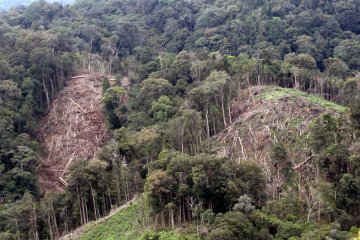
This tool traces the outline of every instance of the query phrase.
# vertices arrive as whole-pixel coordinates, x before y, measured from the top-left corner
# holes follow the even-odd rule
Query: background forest
[[[107,215],[111,209],[128,201],[135,195],[144,192],[144,210],[139,220],[143,228],[172,228],[186,224],[195,224],[200,239],[349,239],[360,224],[360,18],[360,0],[216,0],[78,0],[72,5],[37,1],[26,7],[22,6],[0,12],[0,239],[55,239],[88,222]],[[70,168],[67,188],[62,192],[41,191],[36,170],[41,160],[41,148],[36,139],[39,121],[43,118],[52,102],[71,76],[86,72],[94,72],[116,77],[116,86],[110,86],[109,79],[103,78],[103,108],[111,138],[93,161],[79,161]],[[294,89],[293,94],[305,96],[316,94],[328,106],[335,107],[307,125],[307,138],[296,146],[297,141],[275,134],[266,148],[266,171],[256,158],[239,161],[233,159],[232,154],[215,154],[214,141],[223,131],[234,124],[233,102],[246,95],[255,103],[254,86],[264,87],[268,85]],[[143,239],[156,239],[156,231],[142,236]],[[129,81],[128,87],[120,83],[125,76]],[[266,99],[274,96],[260,95]]]

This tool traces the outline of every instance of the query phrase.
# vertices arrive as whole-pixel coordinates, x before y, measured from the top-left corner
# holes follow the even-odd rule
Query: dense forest
[[[40,0],[29,5],[16,7],[0,13],[0,239],[57,239],[78,227],[107,215],[114,208],[127,202],[137,195],[144,197],[144,212],[139,221],[144,228],[158,230],[189,224],[196,225],[199,239],[345,239],[353,237],[360,223],[360,0],[192,0],[78,0],[68,5]],[[92,161],[78,160],[71,165],[63,191],[42,188],[39,182],[38,169],[44,153],[38,139],[39,124],[62,89],[67,86],[71,76],[85,73],[96,73],[102,76],[102,105],[110,138]],[[258,104],[268,107],[262,121],[281,115],[269,113],[273,103],[266,105],[264,99],[274,99],[271,94],[280,95],[283,91],[314,100],[324,106],[321,111],[311,112],[312,104],[295,102],[290,110],[282,113],[282,119],[292,118],[292,110],[298,107],[311,114],[293,128],[301,134],[284,133],[270,126],[268,140],[261,148],[264,157],[249,153],[250,144],[243,146],[241,138],[247,132],[253,136],[258,135],[250,129],[236,131],[240,145],[223,141],[234,148],[220,155],[216,148],[217,140],[235,127],[237,117],[245,110],[236,108],[236,103],[245,97],[249,107]],[[145,234],[142,239],[159,239]],[[115,76],[114,84],[108,76]]]

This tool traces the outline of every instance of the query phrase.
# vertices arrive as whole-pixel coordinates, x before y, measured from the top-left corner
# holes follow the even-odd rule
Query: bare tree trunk
[[[211,110],[211,107],[210,109],[210,115],[212,120],[213,128],[213,135],[215,135],[217,131],[216,130],[216,124],[215,119]]]
[[[184,223],[186,220],[186,212],[184,203],[184,199],[181,200],[182,212],[182,216]]]
[[[160,202],[161,213],[160,211],[161,219],[162,228],[163,227],[165,227],[165,220],[163,208],[162,203],[162,199],[160,194],[159,198]]]
[[[65,218],[64,221],[64,230],[65,234],[67,234],[69,230],[68,225],[68,218],[66,209],[65,208],[64,215],[65,215],[64,218]]]
[[[170,212],[171,224],[171,228],[174,229],[175,222],[174,217],[174,209],[172,208],[171,207]]]
[[[84,225],[85,224],[83,210],[82,212],[83,208],[82,203],[81,201],[78,186],[77,188],[78,197],[79,207],[79,211],[80,215],[81,225]]]
[[[229,95],[227,106],[228,104],[228,114],[230,126],[232,123],[231,108],[231,98]]]
[[[39,237],[37,223],[37,216],[36,212],[35,203],[33,202],[32,210],[33,212],[33,222],[34,234],[34,238],[35,240],[39,240]]]
[[[59,235],[59,231],[58,229],[56,217],[53,203],[52,198],[51,199],[51,209],[53,221],[55,229],[55,237],[56,239]]]
[[[126,176],[125,181],[127,194],[126,197],[126,201],[129,201],[131,196],[130,195],[129,186],[128,182],[128,178]]]
[[[109,198],[110,210],[111,210],[113,203],[112,202],[110,189],[108,184],[107,184],[108,198]]]
[[[118,206],[119,204],[120,206],[121,200],[121,194],[120,177],[121,171],[120,167],[116,161],[114,160],[113,159],[113,163],[114,165],[116,170],[115,173],[115,183],[116,187],[117,201],[116,200]]]
[[[54,96],[52,95],[56,92],[55,91],[53,80],[51,76],[49,77],[50,81],[51,93],[52,98]]]
[[[294,74],[294,84],[295,84],[294,88],[297,90],[301,89],[300,88],[300,85],[298,79],[298,75],[296,74]]]
[[[50,215],[48,212],[48,221],[49,229],[50,239],[53,240],[53,235],[51,221]]]
[[[87,204],[84,198],[83,198],[85,213],[85,222],[86,224],[89,220],[88,209]]]
[[[250,88],[251,88],[250,81],[250,75],[248,72],[246,75],[246,79],[248,86],[248,88],[249,98],[252,99],[252,96]]]
[[[208,111],[208,107],[206,106],[205,114],[206,120],[206,125],[207,137],[209,140],[210,136],[210,129],[209,122]]]
[[[222,112],[224,125],[226,128],[227,124],[225,114],[224,100],[224,96],[222,94],[221,98],[221,102]]]
[[[47,102],[47,106],[49,109],[50,103],[49,93],[45,83],[45,79],[43,76],[42,81],[42,83],[44,90]]]
[[[178,220],[178,224],[181,224],[182,220],[181,222],[182,219],[181,218],[182,214],[181,203],[180,201],[179,208]]]
[[[93,204],[93,207],[95,220],[98,220],[97,210],[96,205],[95,196],[91,183],[89,183],[91,191]]]

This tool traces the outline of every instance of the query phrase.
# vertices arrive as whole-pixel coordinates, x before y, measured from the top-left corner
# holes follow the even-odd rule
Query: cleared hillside
[[[98,150],[106,143],[108,136],[102,111],[101,102],[102,91],[101,82],[101,77],[96,75],[81,75],[70,79],[67,85],[58,95],[50,107],[50,110],[46,117],[42,120],[38,134],[38,138],[41,144],[43,152],[43,159],[41,164],[38,169],[42,189],[61,190],[67,184],[65,179],[70,165],[77,160],[89,160],[95,157]]]
[[[254,87],[250,89],[252,95],[250,98],[248,90],[242,91],[232,104],[232,111],[233,123],[219,134],[213,137],[209,146],[208,150],[221,156],[225,156],[240,161],[254,161],[262,165],[265,172],[269,169],[268,162],[271,145],[279,142],[286,143],[288,149],[295,168],[301,163],[309,159],[306,143],[309,133],[309,128],[314,120],[325,113],[329,113],[335,116],[339,116],[345,112],[346,108],[317,96],[292,89],[276,87],[266,86],[264,87]]]

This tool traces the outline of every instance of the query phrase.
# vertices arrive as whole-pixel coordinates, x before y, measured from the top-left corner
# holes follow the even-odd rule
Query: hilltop
[[[231,105],[232,113],[232,123],[221,132],[212,138],[210,148],[221,156],[227,157],[240,161],[254,161],[258,163],[263,163],[270,158],[270,146],[279,142],[285,143],[290,153],[290,158],[294,160],[294,165],[298,164],[308,158],[306,150],[306,140],[309,136],[310,125],[318,118],[324,114],[329,113],[334,117],[338,117],[345,114],[347,108],[324,99],[318,96],[293,89],[283,88],[271,86],[263,86],[261,87],[253,87],[249,90],[244,90],[240,92]]]

